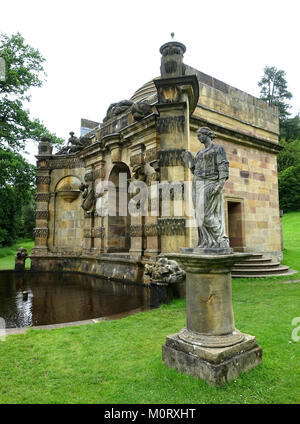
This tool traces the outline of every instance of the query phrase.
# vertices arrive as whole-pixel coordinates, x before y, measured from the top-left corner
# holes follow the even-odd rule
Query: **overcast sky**
[[[38,49],[46,59],[45,68],[48,80],[43,87],[32,90],[31,115],[43,121],[50,131],[65,139],[72,130],[79,136],[81,117],[101,122],[110,103],[130,98],[139,87],[160,74],[160,46],[171,39],[170,33],[175,32],[175,39],[185,44],[187,48],[184,58],[185,63],[250,94],[259,97],[258,82],[266,65],[274,66],[285,71],[289,90],[293,95],[291,102],[293,116],[300,111],[299,32],[300,0],[294,0],[141,0],[104,0],[0,0],[0,31],[10,35],[19,31],[29,45]],[[37,146],[29,146],[31,156],[37,153]]]

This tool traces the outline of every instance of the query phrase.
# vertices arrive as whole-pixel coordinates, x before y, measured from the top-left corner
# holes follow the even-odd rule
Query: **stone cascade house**
[[[166,252],[179,252],[180,248],[195,246],[197,242],[197,230],[193,223],[192,203],[187,182],[192,180],[191,171],[184,166],[181,155],[185,149],[197,153],[201,147],[195,132],[200,126],[208,126],[217,134],[215,142],[224,146],[230,166],[230,174],[223,191],[227,231],[231,247],[238,252],[262,253],[278,261],[282,259],[277,173],[277,155],[281,148],[278,143],[279,125],[277,109],[254,97],[184,64],[183,59],[186,46],[173,40],[161,46],[161,75],[145,84],[129,99],[110,105],[103,122],[78,139],[72,132],[67,146],[54,155],[50,141],[45,138],[40,142],[37,160],[37,182],[35,244],[31,258],[33,270],[59,270],[85,272],[126,281],[147,282],[144,270],[145,264],[155,262],[159,254]],[[148,204],[145,216],[128,213],[128,206],[135,193],[127,193],[137,180],[147,187]],[[166,182],[173,183],[167,195],[160,187]],[[109,212],[115,207],[115,216],[102,212],[105,208]],[[163,206],[169,197],[169,209],[166,213]],[[109,186],[115,187],[115,196],[110,196]],[[180,195],[186,189],[185,196]]]

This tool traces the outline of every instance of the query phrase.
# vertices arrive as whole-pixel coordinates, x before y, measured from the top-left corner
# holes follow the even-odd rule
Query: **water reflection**
[[[104,280],[94,276],[80,274],[62,273],[32,273],[28,271],[23,273],[16,273],[12,271],[0,272],[0,317],[5,319],[7,328],[53,324],[83,320],[101,317],[120,316],[128,314],[131,310],[149,310],[149,288],[142,286]]]

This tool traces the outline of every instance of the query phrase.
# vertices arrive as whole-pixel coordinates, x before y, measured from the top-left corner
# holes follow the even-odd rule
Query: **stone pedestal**
[[[236,262],[252,256],[244,253],[223,255],[215,254],[204,255],[196,254],[164,254],[170,259],[174,259],[185,266],[186,275],[187,326],[177,334],[168,336],[162,350],[163,362],[170,367],[182,372],[204,380],[209,383],[215,385],[223,384],[238,377],[241,372],[249,371],[262,361],[262,350],[258,345],[254,336],[242,333],[235,328],[232,304],[231,269]]]

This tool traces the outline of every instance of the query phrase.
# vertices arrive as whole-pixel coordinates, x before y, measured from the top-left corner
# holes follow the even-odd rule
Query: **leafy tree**
[[[5,78],[0,78],[0,244],[5,245],[13,244],[19,236],[32,236],[32,230],[34,223],[34,203],[33,199],[35,167],[26,162],[20,153],[25,151],[27,140],[39,141],[44,136],[49,137],[54,145],[62,144],[63,140],[50,133],[44,125],[37,119],[32,119],[25,107],[26,103],[30,102],[29,90],[34,87],[41,87],[45,79],[45,74],[43,66],[45,60],[38,50],[26,44],[23,37],[18,33],[10,37],[4,34],[0,34],[0,53],[1,63],[5,65]]]
[[[22,220],[23,210],[26,205],[32,201],[32,193],[35,175],[35,170],[34,166],[26,162],[21,155],[8,150],[0,149],[0,243],[3,245],[9,245],[16,241],[19,235],[23,224]]]
[[[283,120],[281,123],[280,130],[280,140],[284,139],[288,142],[292,140],[296,140],[298,137],[300,140],[300,116],[298,113],[295,117]]]
[[[300,171],[300,164],[295,166],[291,166],[280,173],[278,178],[279,184],[279,193],[280,207],[284,212],[293,211],[300,211],[300,177],[299,179]]]
[[[26,204],[25,205],[22,210],[22,215],[20,225],[19,236],[22,237],[33,238],[33,232],[35,225],[35,200],[34,195],[36,190],[31,190],[32,197],[30,201]]]
[[[283,171],[291,166],[295,166],[299,164],[300,164],[300,140],[296,140],[289,142],[289,143],[283,140],[279,143],[284,147],[283,149],[279,154],[277,158],[278,168],[278,172],[282,172]]]
[[[9,148],[17,152],[25,149],[26,144],[26,140],[40,140],[42,136],[48,136],[54,144],[61,144],[63,140],[50,133],[42,123],[37,119],[31,119],[27,110],[25,110],[24,103],[30,101],[30,97],[28,94],[29,89],[33,87],[39,87],[43,84],[45,77],[43,65],[45,60],[41,55],[39,51],[26,44],[24,38],[18,33],[9,37],[4,34],[0,34],[0,56],[5,60],[5,79],[0,81],[0,148]]]
[[[290,114],[287,110],[291,107],[286,101],[292,99],[292,93],[288,91],[287,86],[287,82],[285,78],[285,71],[279,70],[274,66],[266,66],[264,69],[264,74],[262,78],[258,83],[258,85],[261,89],[260,93],[262,99],[267,101],[269,105],[278,107],[280,121],[286,119]]]

